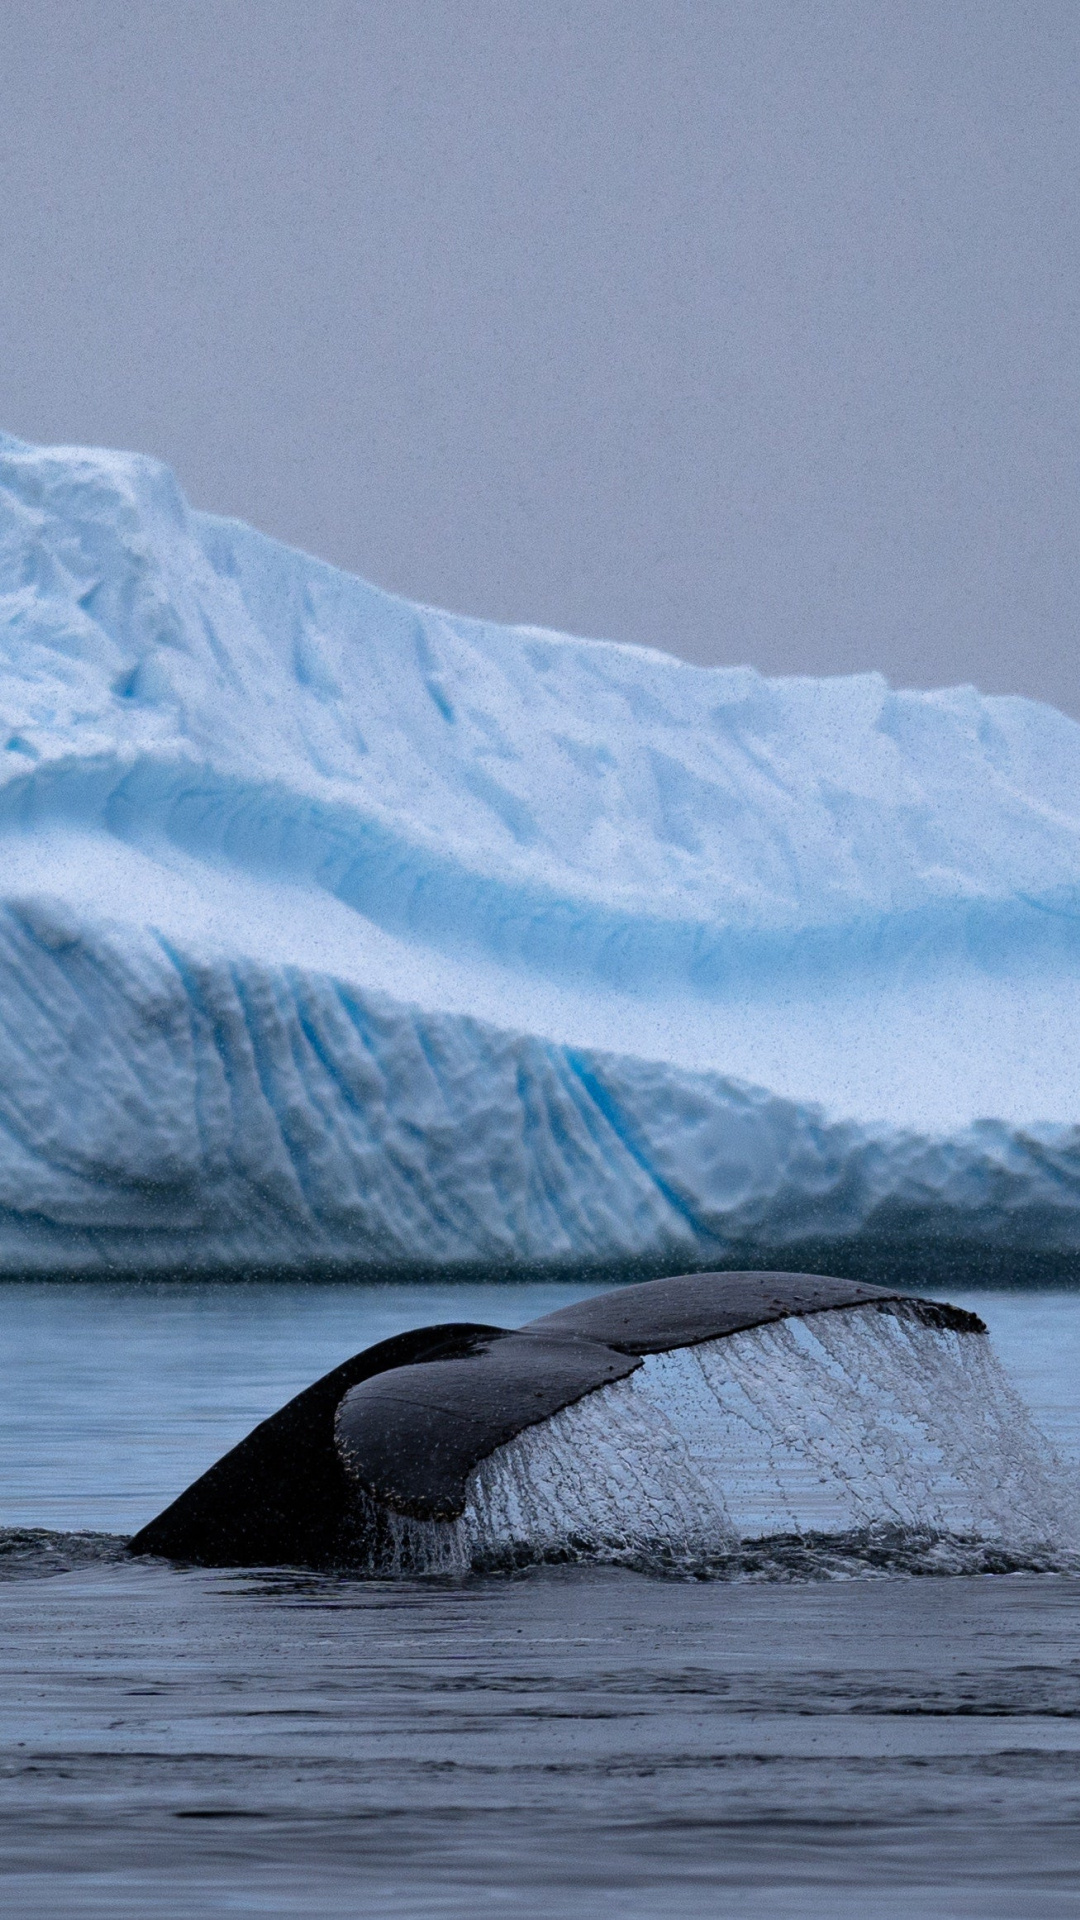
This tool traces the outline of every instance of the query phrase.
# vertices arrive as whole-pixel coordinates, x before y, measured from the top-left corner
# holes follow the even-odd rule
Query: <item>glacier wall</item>
[[[0,436],[0,1267],[6,1270],[511,1267],[639,1262],[655,1270],[813,1248],[832,1266],[903,1249],[1069,1261],[1080,1254],[1080,726],[1026,700],[892,691],[880,678],[768,681],[746,668],[704,670],[640,649],[457,618],[404,602],[237,525],[190,512],[167,470],[143,458],[79,449],[34,449]]]

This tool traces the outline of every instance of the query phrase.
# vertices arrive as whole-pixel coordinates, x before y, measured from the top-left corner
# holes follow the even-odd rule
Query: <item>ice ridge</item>
[[[898,693],[879,678],[767,680],[748,668],[698,669],[652,651],[455,617],[405,602],[241,526],[190,511],[169,471],[147,458],[75,448],[38,449],[0,435],[0,1269],[346,1266],[690,1265],[785,1248],[980,1247],[1055,1258],[1080,1254],[1080,1134],[1074,1124],[1080,1029],[1080,727],[1047,707],[960,690]]]

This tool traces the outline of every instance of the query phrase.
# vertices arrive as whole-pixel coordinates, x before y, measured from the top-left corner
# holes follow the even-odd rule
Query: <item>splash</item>
[[[60,1531],[37,1528],[0,1528],[0,1582],[40,1578],[74,1571],[95,1565],[119,1562],[124,1558],[125,1536],[92,1531]]]
[[[1080,1508],[1063,1470],[1008,1381],[984,1336],[929,1327],[905,1304],[826,1311],[648,1357],[637,1373],[585,1397],[497,1450],[470,1477],[466,1510],[455,1523],[423,1523],[380,1514],[371,1564],[379,1573],[455,1573],[548,1561],[595,1560],[647,1569],[789,1578],[867,1571],[953,1572],[1061,1565],[1080,1544]]]

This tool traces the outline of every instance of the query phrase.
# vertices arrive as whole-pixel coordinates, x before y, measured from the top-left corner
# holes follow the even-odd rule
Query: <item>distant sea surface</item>
[[[451,1318],[513,1325],[596,1289],[591,1285],[410,1286],[154,1283],[0,1283],[0,1792],[0,1910],[10,1916],[101,1915],[177,1920],[216,1915],[565,1917],[862,1920],[1034,1920],[1080,1913],[1080,1581],[1069,1574],[692,1582],[589,1569],[549,1569],[510,1579],[388,1584],[277,1571],[217,1574],[122,1560],[118,1543],[263,1416],[349,1353],[405,1327]],[[1070,1470],[1080,1471],[1080,1293],[951,1293],[987,1320],[999,1355]]]

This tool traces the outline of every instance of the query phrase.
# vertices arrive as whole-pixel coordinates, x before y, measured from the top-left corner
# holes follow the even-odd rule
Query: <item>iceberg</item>
[[[40,449],[0,436],[0,1269],[7,1272],[597,1270],[656,1272],[763,1264],[891,1278],[1080,1271],[1080,725],[1039,703],[960,690],[899,692],[878,677],[767,679],[747,667],[700,669],[653,650],[452,616],[393,596],[234,522],[190,510],[167,468],[140,456],[75,448]]]

